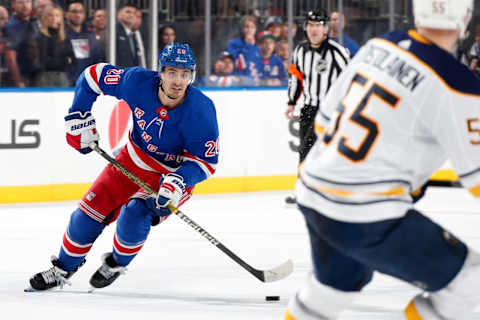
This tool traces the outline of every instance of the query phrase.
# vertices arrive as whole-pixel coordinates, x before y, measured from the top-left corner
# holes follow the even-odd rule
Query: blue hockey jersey
[[[101,63],[87,67],[78,79],[76,84],[74,100],[69,112],[82,112],[90,111],[94,102],[100,94],[110,95],[127,102],[132,112],[133,123],[127,147],[130,156],[137,166],[149,171],[173,171],[183,177],[187,187],[192,186],[214,174],[218,158],[218,127],[215,108],[213,102],[198,89],[190,85],[187,89],[184,101],[174,109],[169,110],[163,106],[158,97],[158,91],[160,80],[158,72],[146,70],[140,67],[121,69],[112,65]]]

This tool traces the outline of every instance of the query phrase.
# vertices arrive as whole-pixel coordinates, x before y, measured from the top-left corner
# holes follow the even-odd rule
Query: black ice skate
[[[90,283],[93,288],[103,288],[108,286],[114,282],[120,275],[125,273],[126,267],[119,266],[112,256],[114,255],[110,252],[102,255],[103,264],[100,267],[92,276],[90,279]]]
[[[67,284],[70,285],[72,284],[67,280],[85,263],[85,259],[78,268],[73,271],[68,272],[64,270],[59,266],[60,264],[58,258],[55,256],[51,256],[51,261],[54,266],[45,271],[37,273],[29,279],[31,287],[24,290],[27,292],[36,291],[42,291],[51,289],[57,287],[64,288],[62,287]]]

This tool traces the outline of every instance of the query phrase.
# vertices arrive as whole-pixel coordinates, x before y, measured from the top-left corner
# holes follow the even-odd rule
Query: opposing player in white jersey
[[[370,40],[359,52],[332,87],[316,118],[316,129],[320,136],[301,168],[296,190],[299,207],[305,217],[312,247],[313,273],[305,285],[291,300],[285,315],[285,320],[337,319],[339,315],[371,280],[373,271],[379,271],[421,288],[426,293],[414,297],[403,313],[406,319],[441,320],[472,319],[473,308],[480,302],[480,255],[439,225],[415,210],[410,193],[422,185],[449,158],[464,185],[475,197],[480,197],[480,81],[468,68],[457,62],[450,51],[465,29],[472,14],[473,0],[413,0],[416,30],[390,33],[383,37]]]

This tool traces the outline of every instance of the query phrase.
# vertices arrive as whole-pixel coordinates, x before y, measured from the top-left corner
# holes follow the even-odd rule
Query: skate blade
[[[93,293],[96,289],[97,288],[91,287],[90,287],[87,292],[88,293]]]
[[[30,287],[25,288],[24,291],[25,292],[39,292],[39,290],[37,290],[30,286]]]

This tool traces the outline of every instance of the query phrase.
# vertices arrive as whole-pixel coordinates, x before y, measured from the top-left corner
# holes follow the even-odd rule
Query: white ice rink
[[[128,272],[108,288],[88,294],[88,279],[100,264],[100,254],[111,250],[114,226],[108,227],[93,246],[86,263],[72,278],[72,286],[62,290],[39,293],[23,293],[30,275],[50,267],[49,256],[58,253],[59,245],[70,215],[76,206],[76,202],[0,206],[0,242],[3,248],[0,263],[0,319],[95,320],[99,319],[132,320],[142,319],[183,320],[255,320],[282,319],[288,300],[302,284],[310,269],[309,245],[302,216],[296,209],[284,207],[285,192],[261,192],[247,194],[195,196],[181,209],[190,217],[248,263],[257,268],[271,268],[292,257],[295,271],[287,278],[278,282],[263,284],[240,267],[222,252],[209,243],[183,221],[174,216],[153,229],[145,246],[129,267]],[[480,204],[461,189],[431,188],[417,207],[445,226],[473,247],[480,250]],[[377,273],[371,284],[364,290],[363,295],[340,319],[351,320],[402,319],[402,310],[417,290],[404,283]],[[265,302],[265,295],[279,295],[282,299],[277,302]],[[474,319],[480,319],[479,312]]]

